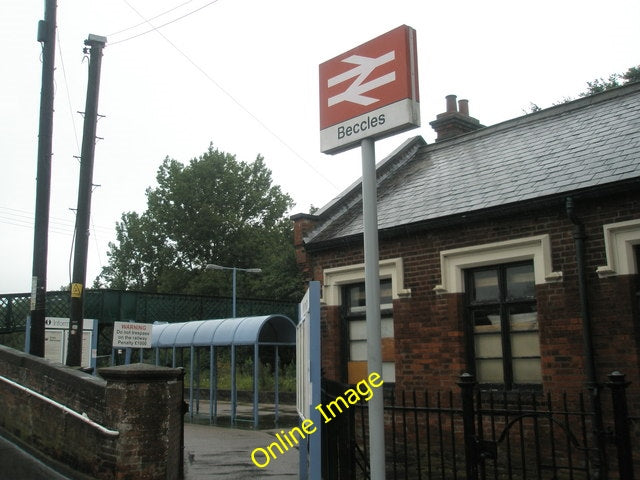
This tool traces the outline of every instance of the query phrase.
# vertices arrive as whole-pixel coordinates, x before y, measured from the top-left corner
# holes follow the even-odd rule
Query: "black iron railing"
[[[519,480],[564,479],[571,480],[612,479],[631,480],[640,462],[640,451],[637,447],[640,434],[636,406],[639,399],[627,400],[624,376],[615,372],[601,389],[605,431],[597,431],[591,391],[559,394],[538,391],[522,392],[481,391],[470,375],[461,376],[458,391],[442,392],[417,391],[407,392],[385,391],[385,438],[387,479],[452,480],[462,479],[485,480]],[[324,479],[369,479],[367,409],[365,401],[344,412],[325,427]],[[330,401],[348,387],[332,382],[323,382],[324,403]]]

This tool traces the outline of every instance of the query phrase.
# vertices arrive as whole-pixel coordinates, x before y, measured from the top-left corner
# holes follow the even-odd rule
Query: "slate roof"
[[[378,226],[380,231],[421,222],[426,222],[528,202],[640,178],[640,83],[636,83],[530,114],[448,140],[428,145],[420,136],[410,139],[377,165],[378,183]],[[316,213],[317,226],[305,239],[307,245],[362,234],[363,228],[360,179],[335,199]]]

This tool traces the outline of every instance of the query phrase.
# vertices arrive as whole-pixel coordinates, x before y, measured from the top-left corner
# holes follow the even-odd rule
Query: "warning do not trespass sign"
[[[151,348],[152,325],[148,324],[127,322],[118,322],[114,322],[113,345],[114,348]]]

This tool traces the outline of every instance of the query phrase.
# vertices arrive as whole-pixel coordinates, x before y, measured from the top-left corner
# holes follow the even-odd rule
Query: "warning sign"
[[[71,297],[74,298],[79,298],[83,295],[82,294],[83,285],[79,283],[72,283],[71,288]]]
[[[113,345],[114,348],[151,348],[151,344],[152,324],[148,324],[127,322],[114,322]]]

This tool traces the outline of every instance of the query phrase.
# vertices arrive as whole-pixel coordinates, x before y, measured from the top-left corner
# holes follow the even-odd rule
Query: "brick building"
[[[447,96],[447,110],[431,123],[439,138],[429,145],[419,136],[408,140],[377,165],[383,366],[384,380],[401,388],[451,388],[462,372],[473,372],[481,385],[504,388],[580,389],[593,382],[604,382],[611,371],[621,370],[636,390],[640,382],[640,86],[638,82],[487,127],[469,115],[468,102]],[[359,181],[314,214],[294,215],[297,260],[306,278],[323,284],[322,351],[324,376],[333,380],[355,382],[365,377],[366,363],[362,195]]]

